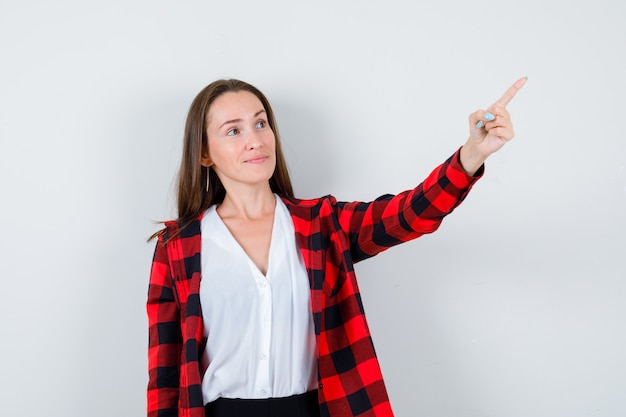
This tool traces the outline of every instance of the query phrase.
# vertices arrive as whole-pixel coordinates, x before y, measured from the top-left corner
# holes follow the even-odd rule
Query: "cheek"
[[[267,136],[266,142],[268,146],[270,146],[273,148],[275,148],[276,142],[274,133],[270,130],[269,134]]]
[[[214,160],[226,160],[231,158],[236,154],[240,153],[240,145],[235,141],[228,142],[224,142],[217,144],[211,148],[211,154]]]

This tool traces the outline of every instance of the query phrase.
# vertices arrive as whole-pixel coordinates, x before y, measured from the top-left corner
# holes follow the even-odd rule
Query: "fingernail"
[[[480,121],[476,124],[476,127],[480,129],[481,128],[483,127],[483,123],[484,122]]]
[[[483,117],[483,118],[488,121],[492,121],[496,118],[495,117],[493,114],[489,113],[485,113]]]

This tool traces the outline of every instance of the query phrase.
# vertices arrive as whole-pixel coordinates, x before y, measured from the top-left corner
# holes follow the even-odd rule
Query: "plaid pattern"
[[[482,172],[473,177],[467,176],[459,162],[459,151],[433,171],[424,182],[414,189],[394,196],[385,195],[370,203],[354,202],[338,202],[331,196],[311,200],[283,199],[292,216],[296,233],[296,239],[303,255],[311,285],[311,301],[319,353],[318,371],[320,411],[322,417],[387,417],[393,415],[363,309],[353,267],[354,263],[375,255],[395,245],[436,230],[444,217],[460,204]],[[199,295],[200,280],[201,216],[166,244],[162,243],[179,230],[177,222],[168,222],[164,233],[157,243],[151,272],[147,307],[149,322],[149,360],[148,417],[205,417],[202,401],[200,356],[204,345]]]

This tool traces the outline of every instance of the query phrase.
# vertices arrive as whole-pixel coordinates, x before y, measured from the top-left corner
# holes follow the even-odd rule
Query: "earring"
[[[209,190],[209,180],[210,176],[209,175],[209,167],[207,167],[206,170],[207,171],[206,176],[206,191],[208,194]]]

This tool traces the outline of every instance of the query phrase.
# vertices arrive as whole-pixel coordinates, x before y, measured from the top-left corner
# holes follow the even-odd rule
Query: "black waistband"
[[[296,416],[309,417],[319,417],[319,408],[317,390],[305,393],[281,398],[253,399],[236,399],[220,398],[205,405],[205,413],[206,417],[292,417]]]

